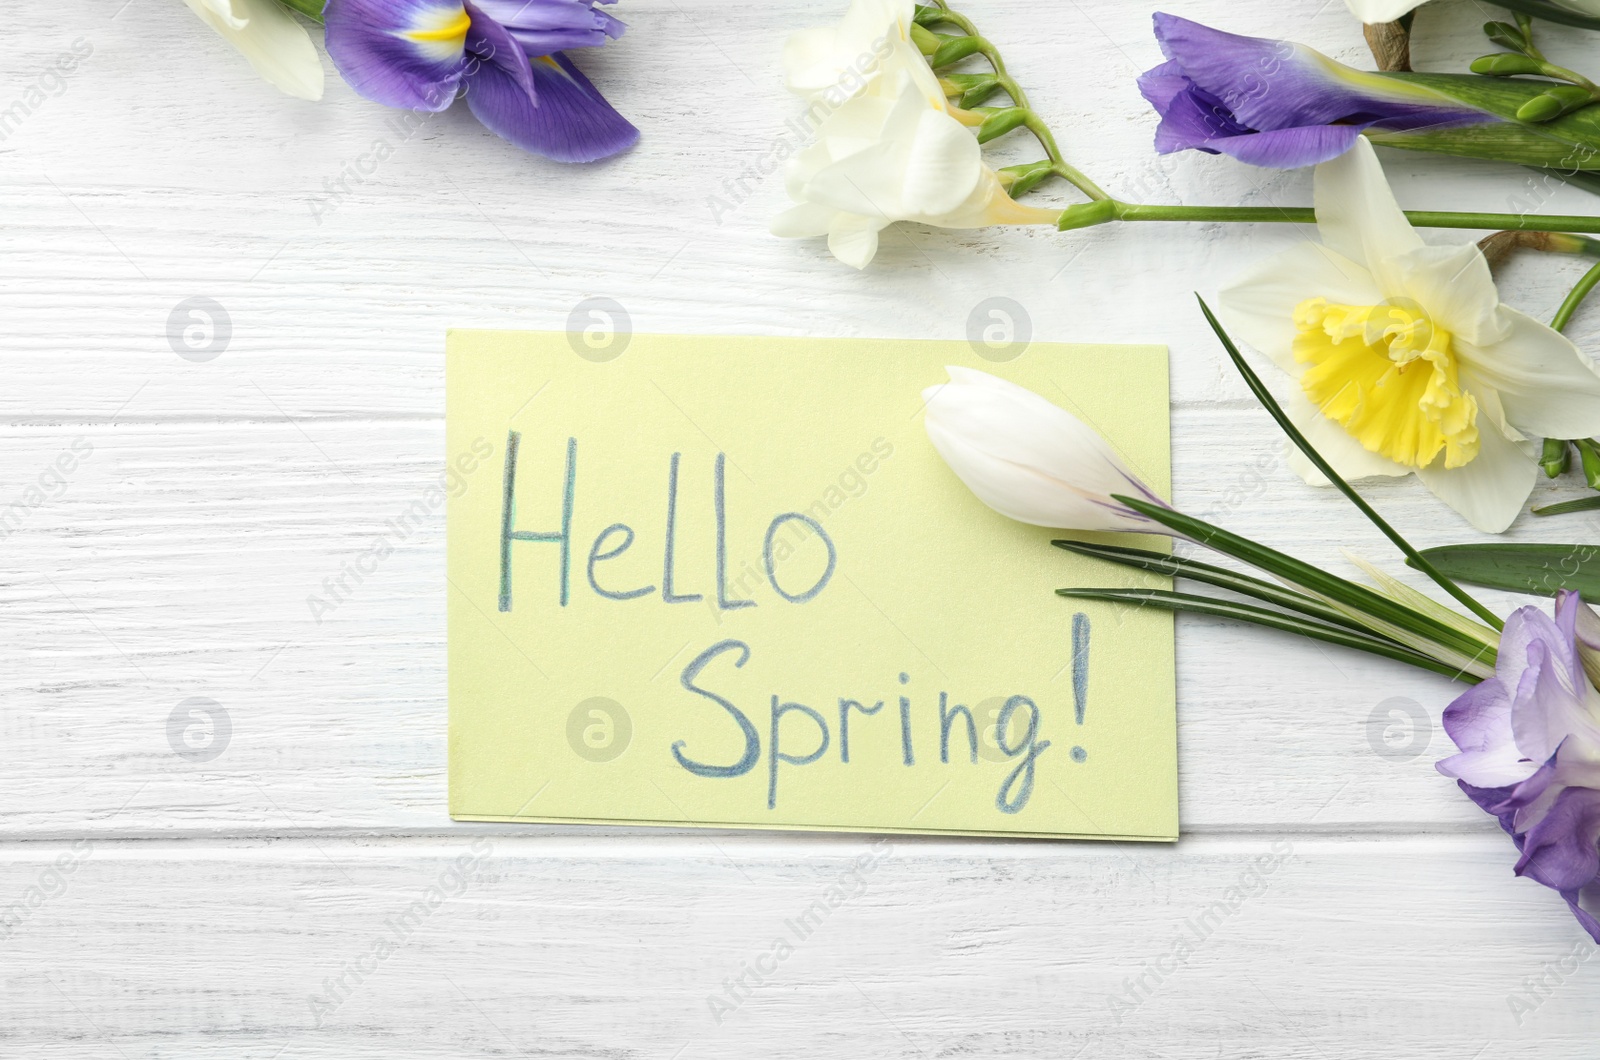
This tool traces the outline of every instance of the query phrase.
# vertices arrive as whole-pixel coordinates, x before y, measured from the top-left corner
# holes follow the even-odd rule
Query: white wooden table
[[[443,510],[318,623],[306,603],[442,470],[444,330],[452,326],[560,329],[583,298],[616,298],[639,331],[961,338],[977,301],[1001,293],[1023,303],[1041,340],[1165,342],[1172,347],[1176,494],[1180,505],[1342,570],[1344,546],[1397,566],[1385,544],[1340,498],[1293,480],[1276,458],[1279,440],[1206,333],[1190,296],[1306,234],[1284,227],[1134,225],[1076,233],[894,229],[866,274],[765,233],[782,181],[740,177],[772,156],[793,107],[775,66],[786,33],[837,16],[844,0],[742,5],[702,0],[626,0],[630,34],[585,65],[645,136],[637,151],[606,164],[571,169],[516,153],[456,108],[406,135],[335,79],[319,106],[279,97],[175,0],[0,0],[1,108],[81,38],[93,55],[0,144],[0,505],[24,503],[0,557],[0,910],[0,1056],[25,1058],[678,1057],[1591,1057],[1600,1001],[1600,962],[1570,958],[1582,935],[1556,895],[1511,875],[1511,843],[1431,767],[1450,745],[1436,722],[1454,686],[1398,666],[1200,619],[1179,621],[1183,841],[1174,846],[899,839],[863,889],[719,1022],[709,1005],[869,843],[861,837],[454,825],[446,816]],[[1123,198],[1196,203],[1308,204],[1310,174],[1269,172],[1197,155],[1158,160],[1134,75],[1158,60],[1144,2],[975,0],[965,8],[998,43],[1075,160]],[[1171,0],[1167,9],[1245,33],[1293,36],[1365,65],[1359,29],[1337,0]],[[1510,210],[1526,175],[1513,167],[1386,154],[1403,205]],[[1475,26],[1499,9],[1449,0],[1423,10],[1417,64],[1456,67],[1485,50]],[[1372,488],[1374,501],[1423,545],[1471,538],[1467,527],[1412,484]],[[1547,316],[1582,265],[1550,258],[1516,263],[1503,277],[1508,301]],[[232,327],[212,360],[180,357],[168,317],[193,298],[215,299]],[[437,885],[447,895],[380,960],[371,955],[397,916]],[[1596,540],[1594,520],[1517,525],[1510,538]],[[1594,36],[1549,31],[1551,50],[1579,65]],[[1594,213],[1596,199],[1558,188],[1539,210]],[[217,753],[179,756],[195,709],[227,723],[187,734]],[[1207,911],[1214,926],[1181,965],[1169,957]],[[1600,341],[1599,308],[1573,325],[1580,344]],[[719,224],[709,198],[737,200]],[[340,975],[351,989],[319,1007]]]

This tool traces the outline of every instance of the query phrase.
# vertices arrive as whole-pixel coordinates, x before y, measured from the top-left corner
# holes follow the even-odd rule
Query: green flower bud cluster
[[[1469,67],[1474,74],[1494,77],[1537,76],[1556,82],[1519,106],[1515,112],[1516,120],[1532,124],[1548,123],[1600,100],[1600,88],[1591,80],[1571,70],[1549,62],[1533,42],[1530,16],[1518,13],[1516,25],[1501,21],[1491,21],[1483,27],[1485,35],[1494,43],[1510,51],[1479,57]]]

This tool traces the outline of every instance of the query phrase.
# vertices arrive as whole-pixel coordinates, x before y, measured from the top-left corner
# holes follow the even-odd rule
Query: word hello
[[[793,605],[813,601],[829,584],[839,558],[836,546],[819,521],[802,512],[778,513],[770,521],[763,540],[762,555],[766,580],[779,597]],[[572,528],[576,498],[578,439],[568,438],[559,530],[539,531],[516,529],[515,511],[520,433],[512,430],[507,440],[500,548],[499,611],[513,611],[512,546],[519,541],[559,545],[559,603],[563,608],[569,605],[572,557]],[[602,599],[625,601],[658,594],[665,604],[694,603],[706,598],[702,592],[680,592],[675,579],[680,453],[673,453],[669,460],[665,497],[666,515],[661,583],[629,587],[602,584],[598,567],[625,554],[636,542],[635,530],[624,522],[611,523],[597,535],[588,551],[586,567],[588,587]],[[726,536],[725,454],[718,454],[713,468],[713,500],[715,524],[715,600],[720,610],[733,610],[758,606],[753,598],[730,598]],[[797,545],[815,535],[827,550],[827,566],[810,585],[782,584],[776,567],[794,553]]]

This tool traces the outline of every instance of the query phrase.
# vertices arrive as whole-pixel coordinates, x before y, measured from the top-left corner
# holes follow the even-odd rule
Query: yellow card
[[[455,331],[448,347],[450,815],[459,819],[1168,840],[1178,837],[1173,636],[1167,613],[1065,600],[1053,590],[1070,585],[1163,585],[1161,580],[1050,547],[1058,533],[1014,523],[983,507],[941,461],[924,434],[922,389],[946,380],[946,363],[981,368],[1029,387],[1095,425],[1154,489],[1169,491],[1167,360],[1162,347],[1030,345],[1015,359],[993,363],[964,342],[619,335],[603,349],[574,334]]]

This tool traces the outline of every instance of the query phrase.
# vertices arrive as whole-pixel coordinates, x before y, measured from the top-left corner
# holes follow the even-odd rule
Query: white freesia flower
[[[915,6],[913,0],[855,0],[839,25],[804,29],[792,35],[786,43],[783,55],[786,88],[808,101],[821,99],[836,107],[857,94],[882,70],[883,64],[898,43],[910,44]]]
[[[950,106],[935,74],[909,37],[912,4],[892,0],[857,0],[841,27],[806,31],[792,41],[784,54],[789,87],[811,103],[808,121],[821,114],[814,143],[786,164],[786,187],[797,205],[773,219],[772,233],[785,238],[828,237],[830,249],[839,260],[862,269],[876,256],[879,231],[898,220],[913,221],[948,228],[978,228],[996,224],[1055,224],[1061,211],[1019,205],[1006,192],[994,170],[984,164],[981,147],[963,119],[971,116]]]
[[[1162,505],[1163,501],[1130,470],[1100,434],[1063,409],[1028,389],[980,371],[949,365],[950,381],[924,390],[927,434],[938,453],[981,501],[1001,514],[1024,523],[1068,530],[1170,532],[1112,499],[1114,495],[1132,496]]]
[[[1222,292],[1222,304],[1233,328],[1300,382],[1300,392],[1284,407],[1322,456],[1345,478],[1413,474],[1481,531],[1499,533],[1513,522],[1533,488],[1537,467],[1532,437],[1578,438],[1600,434],[1600,377],[1591,361],[1560,333],[1500,302],[1487,262],[1475,244],[1425,245],[1399,209],[1369,142],[1359,138],[1354,149],[1316,169],[1315,204],[1321,244],[1305,243],[1257,267]],[[1308,482],[1322,479],[1298,453],[1292,461]]]
[[[279,0],[184,0],[188,7],[242,54],[265,80],[290,95],[309,100],[321,99],[324,87],[324,73],[320,58],[308,32]]]

